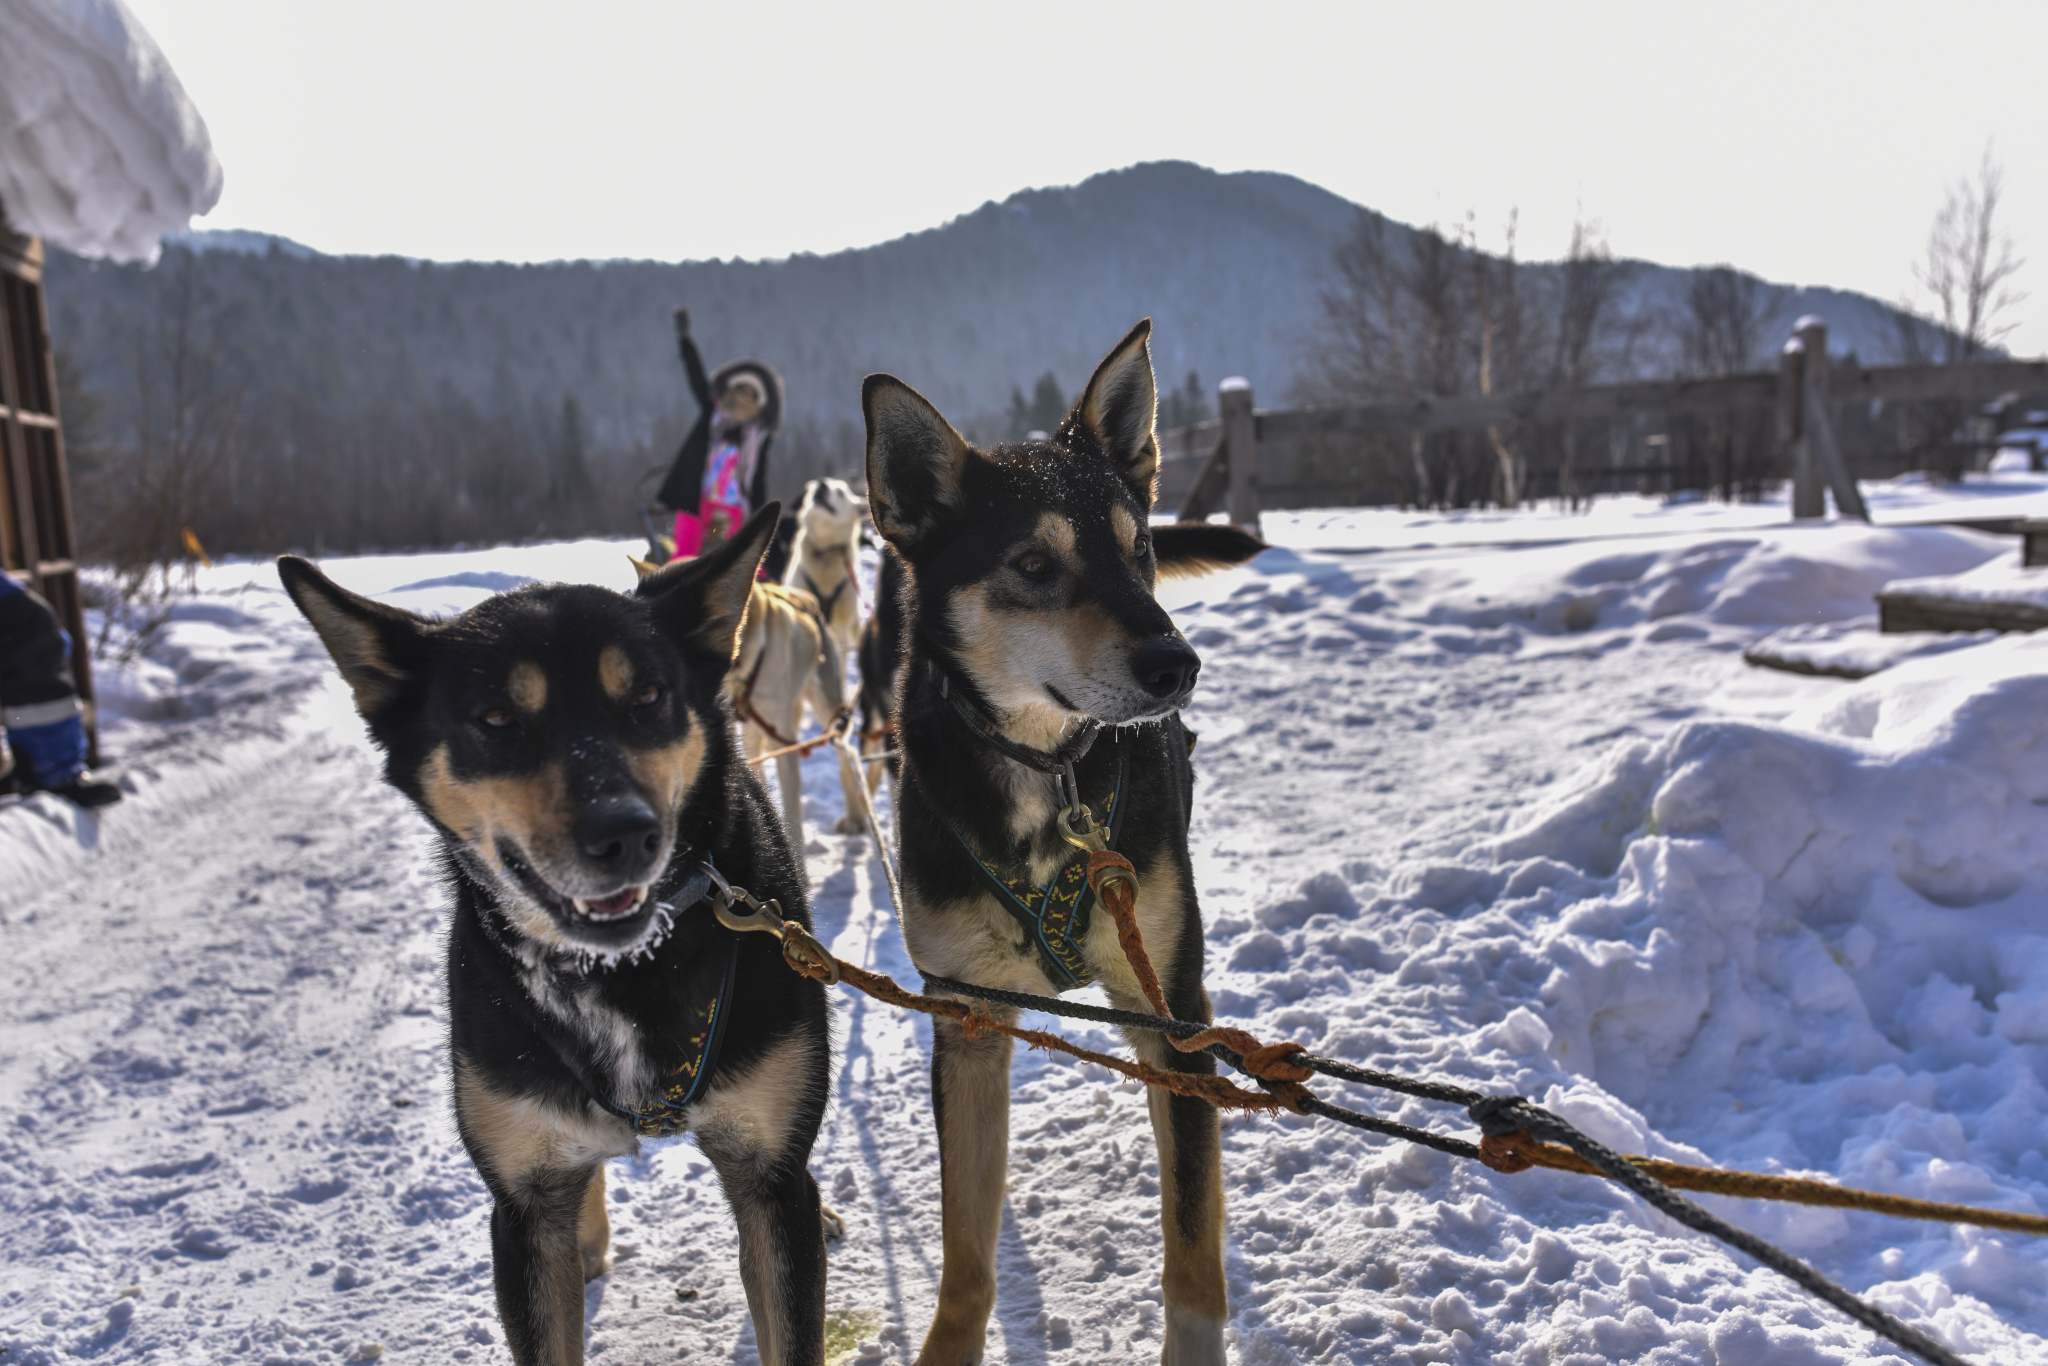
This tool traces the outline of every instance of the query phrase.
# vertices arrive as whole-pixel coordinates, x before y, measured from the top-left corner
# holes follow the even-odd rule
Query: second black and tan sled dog
[[[1093,916],[1079,855],[1055,830],[1064,771],[1138,873],[1141,932],[1176,1018],[1208,1022],[1211,1013],[1202,981],[1203,933],[1187,847],[1192,785],[1189,736],[1178,719],[1194,688],[1200,660],[1153,596],[1156,577],[1240,563],[1265,547],[1231,526],[1148,524],[1159,466],[1148,321],[1110,352],[1053,439],[975,450],[926,399],[892,376],[870,376],[863,389],[871,518],[908,568],[906,654],[899,676],[896,723],[902,763],[897,802],[903,882],[902,925],[913,961],[924,974],[1013,991],[1056,994],[1098,980],[1119,1008],[1149,1010],[1106,914]],[[995,1258],[1007,1170],[1010,1040],[937,1022],[930,1079],[941,1154],[944,1252],[937,1313],[917,1361],[923,1366],[980,1364],[997,1289]],[[1149,1098],[1162,1193],[1164,1361],[1172,1366],[1221,1366],[1226,1313],[1219,1124],[1206,1103],[1155,1092]],[[1172,1051],[1150,1033],[1129,1040],[1151,1065],[1188,1071],[1213,1071],[1211,1057]]]
[[[825,1258],[818,1191],[806,1165],[826,1105],[829,1043],[823,987],[790,971],[772,935],[737,933],[721,924],[709,898],[729,881],[806,925],[805,882],[761,783],[740,755],[725,685],[754,574],[777,518],[772,504],[709,556],[655,572],[630,597],[592,586],[536,585],[499,595],[448,621],[431,621],[343,591],[303,559],[280,560],[282,580],[331,653],[386,759],[386,778],[417,805],[438,832],[454,904],[447,959],[454,1106],[460,1137],[490,1192],[494,1287],[508,1345],[518,1366],[565,1366],[583,1361],[584,1282],[609,1266],[603,1163],[636,1150],[640,1137],[691,1132],[717,1172],[738,1227],[739,1268],[764,1366],[818,1366],[824,1355]]]

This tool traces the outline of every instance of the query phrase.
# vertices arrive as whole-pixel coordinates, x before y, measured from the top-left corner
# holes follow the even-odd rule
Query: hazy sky
[[[131,0],[207,120],[227,177],[221,205],[197,226],[275,231],[326,251],[475,259],[767,257],[864,245],[930,226],[1026,187],[1066,184],[1141,160],[1181,158],[1218,168],[1286,171],[1410,223],[1477,221],[1483,243],[1496,248],[1515,209],[1525,258],[1561,255],[1576,214],[1601,222],[1616,252],[1681,265],[1728,261],[1780,281],[1853,287],[1892,300],[1907,294],[1944,186],[1976,167],[1988,143],[2006,170],[2005,222],[2028,261],[2012,346],[2030,355],[2048,351],[2048,4],[1478,4],[946,3],[710,4],[596,0]]]

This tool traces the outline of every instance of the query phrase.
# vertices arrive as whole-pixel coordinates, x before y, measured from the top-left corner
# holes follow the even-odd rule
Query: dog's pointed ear
[[[661,567],[653,562],[636,557],[629,554],[628,558],[636,573],[636,582],[650,577],[659,572]]]
[[[906,554],[960,507],[962,475],[971,452],[968,443],[924,397],[891,375],[869,375],[863,384],[862,401],[867,431],[866,468],[870,514],[878,531]]]
[[[341,589],[308,560],[287,554],[278,560],[279,575],[290,597],[312,625],[353,693],[357,711],[367,720],[374,720],[393,703],[406,682],[414,676],[413,660],[430,623],[424,618]]]
[[[1155,429],[1157,404],[1156,384],[1149,349],[1150,318],[1141,320],[1096,368],[1067,422],[1087,434],[1122,471],[1148,508],[1154,503],[1160,458]]]
[[[1158,576],[1166,578],[1194,577],[1245,562],[1270,546],[1261,539],[1237,526],[1221,523],[1182,522],[1152,528],[1151,537]]]
[[[653,601],[657,619],[684,639],[727,663],[737,656],[739,632],[744,621],[754,579],[776,529],[781,509],[780,502],[770,502],[753,514],[737,531],[710,553],[693,559],[674,562],[641,579],[634,596]]]

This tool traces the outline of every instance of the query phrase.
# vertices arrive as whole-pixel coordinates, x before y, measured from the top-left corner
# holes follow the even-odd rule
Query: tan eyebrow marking
[[[1120,504],[1114,504],[1111,509],[1111,524],[1120,546],[1125,553],[1131,553],[1135,548],[1138,532],[1138,526],[1136,520],[1127,508]]]
[[[516,706],[523,712],[536,713],[545,706],[548,690],[546,676],[535,664],[523,661],[512,668],[507,681],[507,691]]]
[[[615,645],[607,645],[600,654],[598,665],[600,682],[606,694],[614,700],[622,700],[632,687],[634,676],[632,665],[624,652]]]
[[[1042,514],[1035,529],[1037,536],[1063,555],[1073,555],[1077,546],[1077,535],[1071,521],[1056,513],[1048,512]]]

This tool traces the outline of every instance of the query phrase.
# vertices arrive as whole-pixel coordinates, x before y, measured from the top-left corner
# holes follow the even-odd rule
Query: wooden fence
[[[1824,323],[1806,317],[1786,345],[1777,370],[1706,379],[1651,381],[1323,409],[1257,410],[1248,381],[1227,379],[1218,391],[1218,418],[1162,433],[1161,503],[1197,519],[1226,506],[1232,521],[1253,525],[1261,509],[1573,498],[1599,493],[1740,487],[1756,497],[1775,479],[1790,478],[1796,517],[1822,516],[1830,490],[1844,515],[1865,516],[1854,478],[1899,472],[1918,453],[1886,416],[1899,417],[1910,405],[1946,405],[1929,420],[1943,424],[1942,441],[1990,404],[2048,393],[2048,361],[1878,367],[1829,361]],[[1521,461],[1522,486],[1503,499],[1497,473],[1489,490],[1448,497],[1435,473],[1462,442],[1466,468],[1493,470]]]

